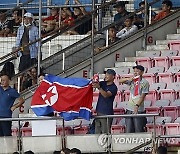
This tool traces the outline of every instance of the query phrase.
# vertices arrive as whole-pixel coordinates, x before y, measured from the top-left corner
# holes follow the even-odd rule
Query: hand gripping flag
[[[91,80],[83,79],[85,78],[62,78],[52,75],[47,75],[41,83],[40,85],[35,92],[32,98],[31,107],[34,112],[37,116],[44,116],[56,111],[66,120],[72,120],[78,117],[81,117],[87,120],[90,120],[92,104],[93,96],[93,89],[91,84]]]

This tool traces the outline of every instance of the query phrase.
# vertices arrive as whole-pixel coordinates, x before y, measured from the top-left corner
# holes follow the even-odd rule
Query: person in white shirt
[[[122,39],[128,36],[138,30],[138,27],[135,25],[133,25],[133,17],[131,17],[127,18],[124,22],[125,28],[124,28],[116,34],[116,37],[120,39]]]

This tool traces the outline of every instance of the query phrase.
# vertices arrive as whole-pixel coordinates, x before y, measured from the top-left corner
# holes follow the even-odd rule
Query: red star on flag
[[[50,104],[50,101],[51,103],[50,98],[55,95],[52,91],[53,89],[50,90],[50,91],[46,93],[46,97],[44,98],[45,102],[47,99]]]

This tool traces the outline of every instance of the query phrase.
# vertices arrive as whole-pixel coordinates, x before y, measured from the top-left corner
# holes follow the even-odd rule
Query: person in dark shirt
[[[117,32],[115,27],[113,26],[109,28],[108,31],[108,45],[110,45],[119,40],[116,36]],[[101,51],[106,49],[108,47],[104,45],[105,46],[100,47],[96,47],[95,50],[96,53],[102,52]]]
[[[10,34],[8,34],[8,36],[13,37],[17,35],[17,31],[20,26],[21,26],[22,22],[22,10],[17,10],[13,11],[13,15],[12,13],[13,19],[9,21],[9,27],[11,27],[10,30]]]
[[[114,70],[110,69],[106,70],[105,81],[102,81],[98,83],[97,82],[93,82],[93,88],[98,88],[99,92],[99,96],[96,109],[97,115],[101,116],[102,115],[110,115],[114,114],[113,109],[113,104],[115,97],[117,93],[117,87],[114,82],[115,76],[116,76],[116,72]],[[98,134],[104,133],[108,133],[108,129],[110,131],[111,126],[112,122],[112,119],[109,118],[108,123],[108,128],[107,125],[107,119],[105,118],[99,118],[95,120],[95,133]]]
[[[0,37],[7,37],[10,32],[11,26],[10,28],[9,19],[8,21],[5,13],[5,11],[0,11]]]
[[[116,22],[120,21],[117,26],[117,28],[116,26],[117,30],[121,30],[123,27],[124,22],[125,18],[125,16],[129,14],[130,12],[127,11],[125,7],[125,2],[118,2],[115,6],[114,4],[114,8],[116,8],[116,11],[119,13],[115,14],[114,18],[114,22]]]

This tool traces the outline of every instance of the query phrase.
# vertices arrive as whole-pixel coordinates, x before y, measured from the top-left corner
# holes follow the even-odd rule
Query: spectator
[[[45,76],[45,74],[44,73],[40,73],[39,77],[38,75],[38,80],[39,84],[42,82]]]
[[[37,69],[36,68],[32,68],[31,71],[29,71],[22,76],[22,80],[21,84],[22,82],[21,87],[22,85],[21,89],[22,91],[32,86],[37,84]]]
[[[11,26],[10,28],[9,19],[8,21],[5,13],[6,12],[1,10],[0,13],[0,37],[7,37],[10,32]]]
[[[164,146],[159,146],[157,150],[157,154],[167,154],[167,148]]]
[[[115,80],[116,73],[114,70],[110,69],[108,69],[105,76],[105,81],[98,82],[94,82],[93,84],[93,88],[98,88],[99,92],[99,96],[96,109],[97,115],[101,116],[102,115],[112,115],[113,113],[113,102],[115,97],[117,93],[117,87],[114,83],[114,78]],[[101,118],[103,119],[96,119],[95,122],[95,133],[98,134],[104,133],[108,133],[108,129],[110,131],[111,126],[112,122],[112,119],[109,119],[108,122],[108,128],[107,125],[107,119]]]
[[[117,32],[116,37],[120,39],[122,39],[128,36],[139,29],[138,28],[136,25],[133,25],[133,17],[128,17],[130,18],[125,19],[124,23],[125,25],[125,29],[124,27],[121,31]]]
[[[71,150],[68,148],[63,148],[60,152],[60,154],[70,154]]]
[[[156,15],[155,19],[153,20],[156,21],[157,21],[165,17],[171,13],[172,6],[172,2],[169,0],[164,0],[162,3],[162,11]]]
[[[139,30],[140,28],[144,27],[144,23],[145,13],[145,1],[143,1],[139,3],[139,7],[142,9],[140,14],[136,15],[135,18],[134,24],[138,27]],[[157,14],[153,11],[151,11],[151,20],[155,20],[154,19],[156,15]],[[147,14],[149,17],[149,6],[148,9],[148,14]]]
[[[1,77],[0,95],[0,118],[10,118],[12,117],[12,113],[15,109],[19,107],[24,103],[24,99],[20,97],[19,93],[14,89],[9,86],[10,80],[9,76],[5,74],[2,74]],[[11,126],[12,122],[10,121],[1,121],[0,124],[0,136],[11,136]],[[17,98],[18,102],[17,104],[14,104],[14,103]]]
[[[70,154],[81,154],[81,151],[79,149],[75,148],[74,148],[72,150],[71,148]]]
[[[129,13],[125,8],[125,2],[119,2],[113,7],[115,7],[118,13],[114,16],[114,22],[117,22],[121,20],[120,24],[119,22],[117,28],[119,30],[121,30],[122,29],[125,18],[125,16],[129,14]]]
[[[15,10],[15,12],[14,10],[12,14],[13,18],[12,21],[11,19],[9,23],[11,28],[10,30],[10,34],[7,36],[13,36],[13,37],[17,35],[17,31],[20,26],[21,26],[22,22],[22,10]]]
[[[77,35],[80,34],[78,35],[83,35],[91,32],[92,28],[92,18],[89,18],[87,21],[81,24],[77,27],[76,27],[74,31],[73,31],[74,33],[71,32],[71,34]],[[85,9],[84,7],[74,7],[76,8],[72,8],[74,9],[74,13],[75,19],[79,19],[83,20],[83,16],[87,15],[88,13]],[[78,1],[80,0],[75,0],[75,4],[80,5],[82,4]],[[84,18],[85,20],[85,17]]]
[[[45,17],[42,21],[43,31],[42,29],[42,34],[46,34],[54,30],[55,30],[55,29],[57,26],[59,19],[59,8],[57,8],[53,7],[55,8],[50,8],[50,16],[46,18]]]
[[[10,78],[10,79],[15,75],[14,64],[11,62],[6,62],[3,67],[1,71],[1,74],[7,74]]]
[[[37,27],[33,25],[33,16],[32,14],[28,12],[29,13],[25,13],[24,18],[24,25],[20,26],[18,29],[17,35],[16,46],[17,48],[21,47],[22,48],[20,52],[18,54],[20,57],[19,72],[23,71],[28,68],[37,63],[38,47],[38,42],[35,43],[29,46],[27,46],[27,44],[36,40],[39,38],[38,29]]]
[[[116,36],[116,34],[117,32],[115,27],[113,26],[114,27],[110,27],[108,30],[108,45],[110,45],[119,40]],[[101,52],[101,51],[106,49],[108,47],[104,46],[103,47],[99,47],[95,48],[95,52],[97,53]]]
[[[144,100],[149,91],[149,84],[147,80],[142,77],[142,76],[144,72],[144,67],[140,65],[138,65],[133,67],[134,71],[134,77],[130,78],[122,78],[120,79],[120,83],[124,83],[130,86],[130,99],[126,107],[126,113],[129,114],[140,114],[144,113]],[[144,132],[144,127],[146,123],[146,118],[144,117],[139,117],[137,118],[135,117],[125,118],[126,126],[126,133],[143,132]]]

